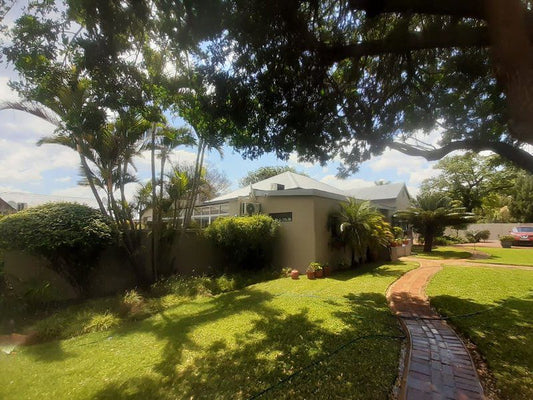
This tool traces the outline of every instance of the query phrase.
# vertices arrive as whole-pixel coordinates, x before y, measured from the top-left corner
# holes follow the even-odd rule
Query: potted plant
[[[299,274],[300,274],[298,270],[294,269],[292,269],[290,273],[291,278],[294,279],[299,279]]]
[[[513,236],[509,235],[504,235],[499,237],[501,244],[502,248],[511,248],[512,245],[515,240],[515,239]]]
[[[315,277],[318,278],[322,278],[324,275],[324,273],[322,265],[319,263],[314,263],[315,265]]]
[[[306,274],[308,279],[315,279],[315,268],[314,264],[316,263],[310,263],[306,270]]]

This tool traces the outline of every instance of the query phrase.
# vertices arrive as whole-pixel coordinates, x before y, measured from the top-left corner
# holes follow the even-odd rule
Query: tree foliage
[[[436,160],[457,149],[490,150],[533,172],[533,156],[521,148],[524,143],[533,144],[532,126],[533,102],[529,101],[533,70],[530,43],[531,20],[530,2],[526,0],[495,1],[491,0],[426,2],[414,0],[397,0],[260,1],[222,0],[221,28],[209,49],[204,67],[215,90],[214,101],[217,111],[228,116],[237,128],[231,136],[231,143],[250,158],[274,150],[282,158],[296,150],[306,160],[324,162],[336,156],[343,158],[346,173],[355,171],[360,162],[382,152],[388,146],[403,152]],[[425,144],[420,134],[438,128],[442,131],[439,148]]]
[[[113,243],[117,239],[115,228],[111,221],[98,211],[86,206],[72,203],[51,203],[28,209],[5,217],[0,220],[0,247],[4,249],[19,250],[44,257],[50,261],[50,267],[62,276],[78,290],[82,292],[85,287],[89,273],[100,252],[104,247]]]
[[[295,173],[302,174],[301,172],[297,172],[295,168],[288,166],[267,166],[265,167],[261,167],[253,171],[249,171],[245,177],[240,180],[240,186],[244,187],[282,173],[287,172],[291,172]]]
[[[445,227],[465,224],[475,222],[475,216],[471,213],[467,213],[464,208],[460,206],[457,201],[454,201],[442,193],[436,192],[427,192],[419,194],[412,202],[412,205],[406,210],[401,210],[394,215],[398,220],[407,222],[413,225],[414,229],[424,237],[424,252],[431,252],[432,249],[434,237],[442,231]]]
[[[431,191],[440,191],[453,200],[459,200],[468,213],[475,211],[483,215],[486,208],[494,205],[488,204],[487,199],[498,195],[502,197],[509,195],[519,174],[519,170],[508,163],[503,163],[498,156],[482,156],[469,152],[462,155],[449,156],[439,161],[434,167],[441,172],[436,177],[425,180],[421,187],[422,192]],[[487,212],[492,211],[487,208]]]
[[[523,175],[517,180],[513,196],[513,200],[509,206],[509,210],[514,219],[520,222],[533,222],[533,176],[529,175]]]
[[[279,223],[268,216],[264,215],[253,215],[251,216],[218,218],[204,231],[207,236],[220,251],[223,257],[226,267],[251,270],[257,270],[269,266],[273,256],[273,247],[279,231]]]

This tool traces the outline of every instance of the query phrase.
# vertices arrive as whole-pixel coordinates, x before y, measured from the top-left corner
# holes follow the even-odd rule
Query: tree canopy
[[[214,104],[238,127],[231,136],[231,143],[249,157],[275,150],[281,158],[296,150],[305,160],[324,162],[336,156],[344,160],[344,173],[355,171],[360,162],[382,152],[387,146],[406,153],[436,160],[457,149],[490,150],[533,172],[533,156],[522,148],[525,143],[533,144],[533,102],[529,101],[533,79],[533,60],[530,42],[533,30],[530,0],[476,0],[468,1],[446,0],[435,2],[415,0],[392,0],[262,1],[222,0],[221,28],[208,49],[204,68],[215,91]],[[438,127],[442,130],[440,143],[437,148],[424,143],[418,132],[427,132]]]
[[[485,205],[486,199],[495,195],[506,196],[510,194],[516,182],[515,181],[519,173],[518,169],[505,163],[497,156],[482,156],[469,152],[462,155],[450,156],[444,158],[437,163],[434,168],[440,170],[440,174],[423,182],[421,188],[422,192],[433,191],[439,191],[454,200],[460,201],[467,212],[482,212]]]

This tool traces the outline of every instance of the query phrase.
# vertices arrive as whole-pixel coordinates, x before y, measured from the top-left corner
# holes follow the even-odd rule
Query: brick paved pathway
[[[409,357],[401,387],[400,399],[414,400],[455,399],[459,400],[484,399],[483,391],[474,365],[468,352],[459,338],[455,333],[431,308],[425,292],[425,288],[430,279],[442,268],[440,261],[416,259],[420,267],[407,273],[392,285],[389,289],[387,295],[390,307],[401,319],[409,334],[410,342]]]

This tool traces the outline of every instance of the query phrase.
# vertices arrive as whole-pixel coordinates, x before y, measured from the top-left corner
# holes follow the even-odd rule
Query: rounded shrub
[[[0,248],[8,250],[19,250],[46,258],[51,264],[51,268],[63,277],[81,293],[86,285],[90,270],[102,249],[113,242],[116,237],[116,231],[112,222],[98,211],[83,205],[71,203],[50,203],[32,208],[7,216],[0,221]]]
[[[204,232],[220,252],[225,267],[237,269],[259,270],[269,265],[272,260],[274,244],[278,234],[279,228],[279,223],[270,217],[265,215],[254,215],[250,216],[219,218],[212,223]]]

